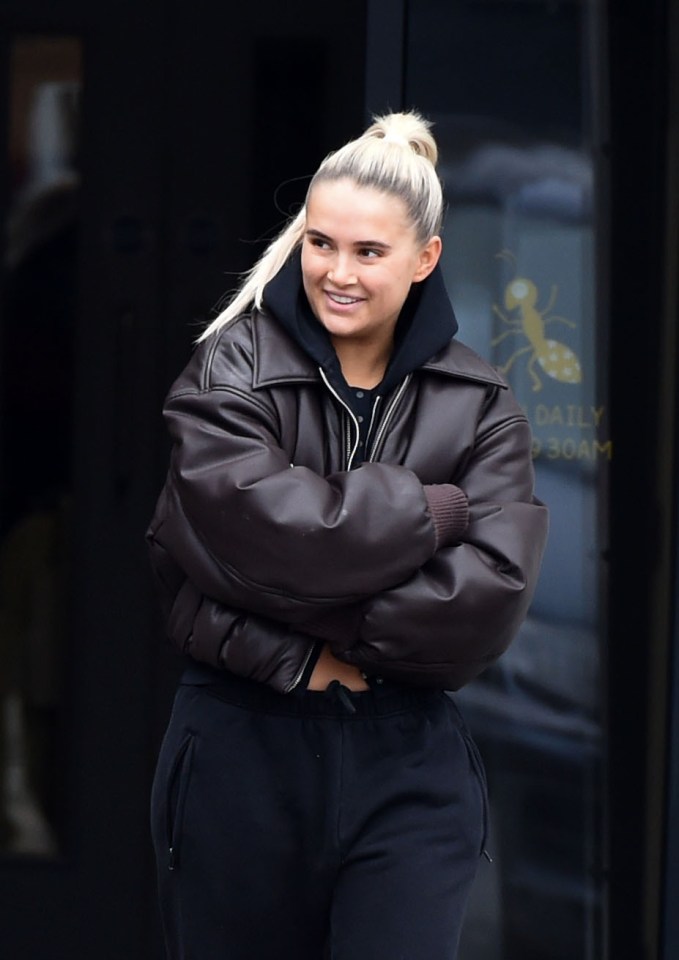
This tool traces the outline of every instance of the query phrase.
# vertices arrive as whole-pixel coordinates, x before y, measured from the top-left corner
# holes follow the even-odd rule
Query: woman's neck
[[[391,355],[393,341],[378,346],[339,338],[333,338],[333,343],[344,378],[349,385],[366,389],[372,389],[382,381]]]

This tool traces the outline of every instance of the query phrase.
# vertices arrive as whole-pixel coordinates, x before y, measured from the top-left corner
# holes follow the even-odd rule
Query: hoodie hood
[[[396,329],[394,349],[383,379],[374,392],[384,396],[411,373],[449,344],[459,328],[445,287],[441,270],[439,264],[425,281],[413,284],[401,311]],[[263,295],[263,303],[290,336],[324,371],[335,387],[346,397],[348,388],[329,334],[312,312],[303,288],[301,266],[301,254],[298,249],[273,279],[266,285]]]

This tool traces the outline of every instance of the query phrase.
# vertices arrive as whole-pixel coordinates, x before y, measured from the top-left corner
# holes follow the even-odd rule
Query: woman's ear
[[[421,249],[419,253],[419,261],[413,277],[413,282],[419,282],[425,279],[435,268],[439,260],[442,249],[442,242],[440,236],[433,236]]]

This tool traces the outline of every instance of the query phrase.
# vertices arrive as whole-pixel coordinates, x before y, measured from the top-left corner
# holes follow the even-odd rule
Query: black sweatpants
[[[487,813],[484,772],[475,747],[452,700],[442,692],[421,691],[373,681],[371,691],[350,694],[345,688],[280,695],[263,685],[198,667],[190,667],[181,682],[158,762],[152,797],[152,828],[158,868],[161,909],[169,958],[178,960],[454,960],[463,912],[485,839]]]

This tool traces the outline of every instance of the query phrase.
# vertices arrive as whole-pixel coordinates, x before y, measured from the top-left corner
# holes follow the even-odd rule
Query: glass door
[[[0,784],[0,923],[3,955],[39,959],[55,956],[153,956],[153,868],[147,837],[151,606],[143,533],[150,510],[158,411],[154,364],[159,325],[157,247],[152,241],[160,192],[156,118],[163,101],[155,4],[117,3],[115,12],[76,0],[55,5],[1,1],[0,8],[0,223],[2,254],[0,282]],[[144,101],[134,99],[138,86],[147,92]]]
[[[593,156],[596,93],[588,56],[594,29],[593,4],[417,0],[399,14],[405,54],[399,101],[433,119],[442,158],[440,170],[449,207],[444,230],[443,270],[460,325],[460,338],[504,372],[532,424],[538,495],[551,507],[551,532],[540,584],[528,619],[508,654],[458,696],[486,761],[491,798],[491,864],[482,862],[463,937],[461,960],[599,960],[603,955],[603,772],[606,753],[603,726],[602,660],[608,469],[614,452],[610,436],[604,323],[597,310],[597,185]],[[383,109],[384,102],[369,102],[369,109]]]
[[[66,787],[65,683],[71,598],[72,482],[74,347],[76,320],[80,174],[78,152],[82,82],[82,45],[79,37],[19,33],[12,38],[9,61],[9,119],[7,145],[8,187],[0,323],[0,679],[0,771],[6,784],[0,807],[0,855],[54,856],[62,852]]]

